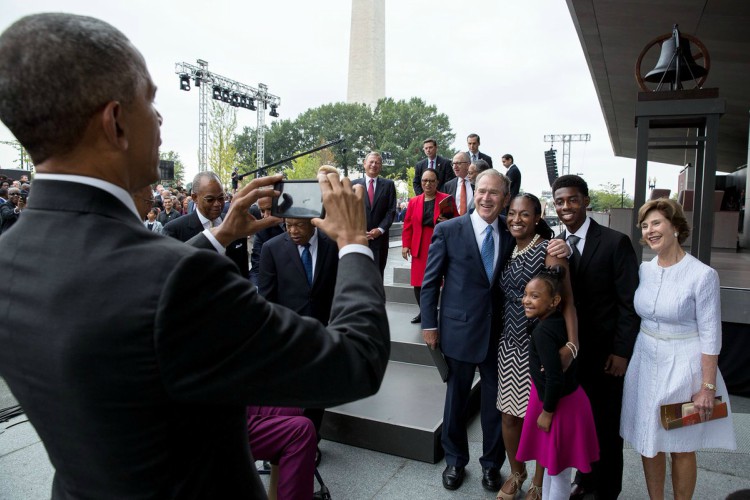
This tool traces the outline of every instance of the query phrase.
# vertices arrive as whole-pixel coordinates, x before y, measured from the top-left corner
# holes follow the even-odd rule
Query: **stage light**
[[[256,111],[257,110],[257,106],[256,106],[253,98],[249,97],[248,99],[247,108],[248,109],[252,111]]]
[[[240,95],[237,93],[233,93],[231,97],[231,101],[230,104],[235,107],[239,107],[240,105]]]
[[[221,88],[222,87],[214,85],[216,86],[213,86],[213,96],[212,94],[213,99],[217,100],[221,100]]]
[[[279,117],[279,115],[277,111],[277,106],[275,105],[271,105],[271,109],[269,113],[270,116],[275,117]]]
[[[230,89],[225,89],[225,88],[221,90],[221,100],[227,103],[231,103],[231,98],[229,90]]]
[[[186,74],[184,73],[180,75],[180,89],[185,91],[189,91],[191,89],[190,82],[190,77]]]
[[[203,76],[202,72],[199,71],[195,73],[194,80],[194,84],[196,87],[200,87],[202,80],[202,76]]]

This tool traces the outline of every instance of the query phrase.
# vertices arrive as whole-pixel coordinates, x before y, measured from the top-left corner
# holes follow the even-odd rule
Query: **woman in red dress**
[[[435,224],[447,220],[445,216],[441,214],[440,203],[450,195],[437,191],[437,176],[435,170],[426,170],[423,174],[421,180],[423,194],[413,197],[409,202],[406,212],[402,233],[402,256],[407,261],[411,256],[411,277],[410,284],[414,287],[414,291],[417,302],[419,305],[421,288],[426,266],[428,250],[433,233]],[[453,213],[458,213],[455,202],[451,197],[449,202]],[[421,313],[410,321],[415,324],[421,322]]]

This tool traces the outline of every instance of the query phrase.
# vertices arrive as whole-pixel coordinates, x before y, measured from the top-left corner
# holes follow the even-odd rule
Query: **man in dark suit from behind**
[[[498,381],[498,348],[499,334],[502,330],[502,293],[498,286],[498,277],[516,244],[506,225],[505,218],[499,215],[508,195],[508,179],[494,168],[478,174],[475,193],[475,212],[437,224],[430,244],[426,269],[422,285],[420,306],[424,341],[433,348],[439,344],[449,368],[446,392],[441,443],[445,452],[446,467],[442,475],[443,487],[453,491],[461,486],[469,458],[467,427],[469,397],[477,366],[481,375],[480,388],[481,393],[480,414],[483,437],[483,453],[479,460],[483,469],[482,486],[489,491],[497,492],[502,485],[500,469],[505,459],[505,449],[502,437],[501,413],[496,408]]]
[[[355,179],[352,184],[365,186],[365,210],[367,222],[367,236],[370,248],[373,252],[375,261],[379,266],[381,276],[383,276],[387,261],[389,248],[389,230],[396,216],[396,193],[394,181],[379,176],[382,168],[382,156],[376,152],[370,152],[364,160],[365,179]]]
[[[176,219],[165,225],[163,229],[163,234],[185,242],[189,240],[206,229],[220,225],[222,221],[221,215],[226,197],[218,176],[212,172],[200,172],[193,178],[192,198],[197,208],[194,212]],[[240,238],[229,245],[226,249],[226,256],[235,262],[242,275],[249,278],[249,262],[246,238]]]
[[[434,169],[438,177],[438,191],[443,191],[444,184],[455,177],[450,160],[442,157],[437,154],[437,141],[431,137],[423,141],[423,150],[426,157],[418,162],[415,167],[415,175],[413,181],[414,194],[419,195],[423,193],[421,182],[423,172],[427,169]]]
[[[624,375],[639,330],[640,322],[633,305],[634,294],[638,284],[638,265],[636,256],[628,236],[603,226],[587,216],[586,208],[590,202],[586,182],[577,175],[566,175],[557,178],[552,186],[553,198],[558,216],[565,228],[559,239],[551,241],[548,252],[555,253],[554,244],[565,246],[565,239],[571,251],[569,259],[573,293],[578,319],[578,335],[581,347],[578,363],[578,380],[590,399],[600,448],[600,460],[592,465],[592,472],[588,474],[577,473],[571,497],[580,499],[594,493],[601,499],[612,500],[617,498],[622,489],[623,457],[623,441],[619,434]]]
[[[454,198],[456,205],[459,210],[459,215],[463,215],[468,212],[474,210],[474,184],[469,181],[468,176],[470,162],[468,153],[459,152],[453,158],[452,166],[456,177],[447,182],[444,188],[443,192],[450,195]]]
[[[28,152],[36,168],[33,196],[14,228],[24,238],[0,237],[0,267],[34,279],[34,287],[23,280],[9,280],[0,302],[7,324],[23,324],[23,329],[0,328],[0,373],[39,435],[55,471],[50,496],[54,499],[87,498],[266,498],[247,440],[246,406],[333,406],[377,393],[387,364],[390,342],[383,287],[365,237],[363,191],[332,173],[318,177],[328,217],[312,222],[338,242],[340,254],[336,293],[328,327],[263,299],[232,262],[216,251],[277,221],[258,221],[246,212],[263,193],[258,188],[280,182],[281,176],[256,179],[240,190],[223,224],[200,233],[187,244],[146,231],[129,194],[158,180],[161,117],[154,105],[156,89],[142,56],[119,30],[96,18],[56,13],[26,16],[0,34],[0,119]],[[64,74],[70,84],[60,88],[46,84],[45,75]]]
[[[480,137],[476,133],[472,133],[467,136],[467,140],[468,152],[470,159],[471,163],[475,164],[477,160],[482,160],[486,161],[490,168],[493,168],[492,159],[490,156],[483,153],[479,151],[480,141]]]
[[[256,233],[253,238],[252,250],[250,260],[251,264],[250,271],[250,280],[256,287],[259,286],[260,262],[262,250],[265,243],[271,239],[285,232],[283,223],[277,223]],[[267,218],[271,216],[271,208],[272,202],[271,198],[261,198],[252,208],[253,215],[258,219],[263,218]]]

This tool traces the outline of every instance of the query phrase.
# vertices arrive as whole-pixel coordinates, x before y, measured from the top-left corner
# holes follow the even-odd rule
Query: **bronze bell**
[[[680,36],[677,25],[673,27],[673,36],[662,43],[660,57],[654,69],[645,75],[644,80],[653,83],[670,83],[676,89],[682,89],[680,82],[688,80],[697,80],[707,74],[707,70],[703,67],[697,64],[693,59],[689,41],[685,38]]]

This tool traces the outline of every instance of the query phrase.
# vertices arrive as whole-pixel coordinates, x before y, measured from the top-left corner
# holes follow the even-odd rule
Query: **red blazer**
[[[412,257],[420,257],[420,243],[423,229],[424,193],[410,199],[409,201],[402,231],[402,246],[410,249]],[[436,208],[434,212],[433,222],[435,225],[440,214],[437,204],[450,195],[437,191],[435,200]],[[454,213],[458,212],[454,199],[452,202]]]

